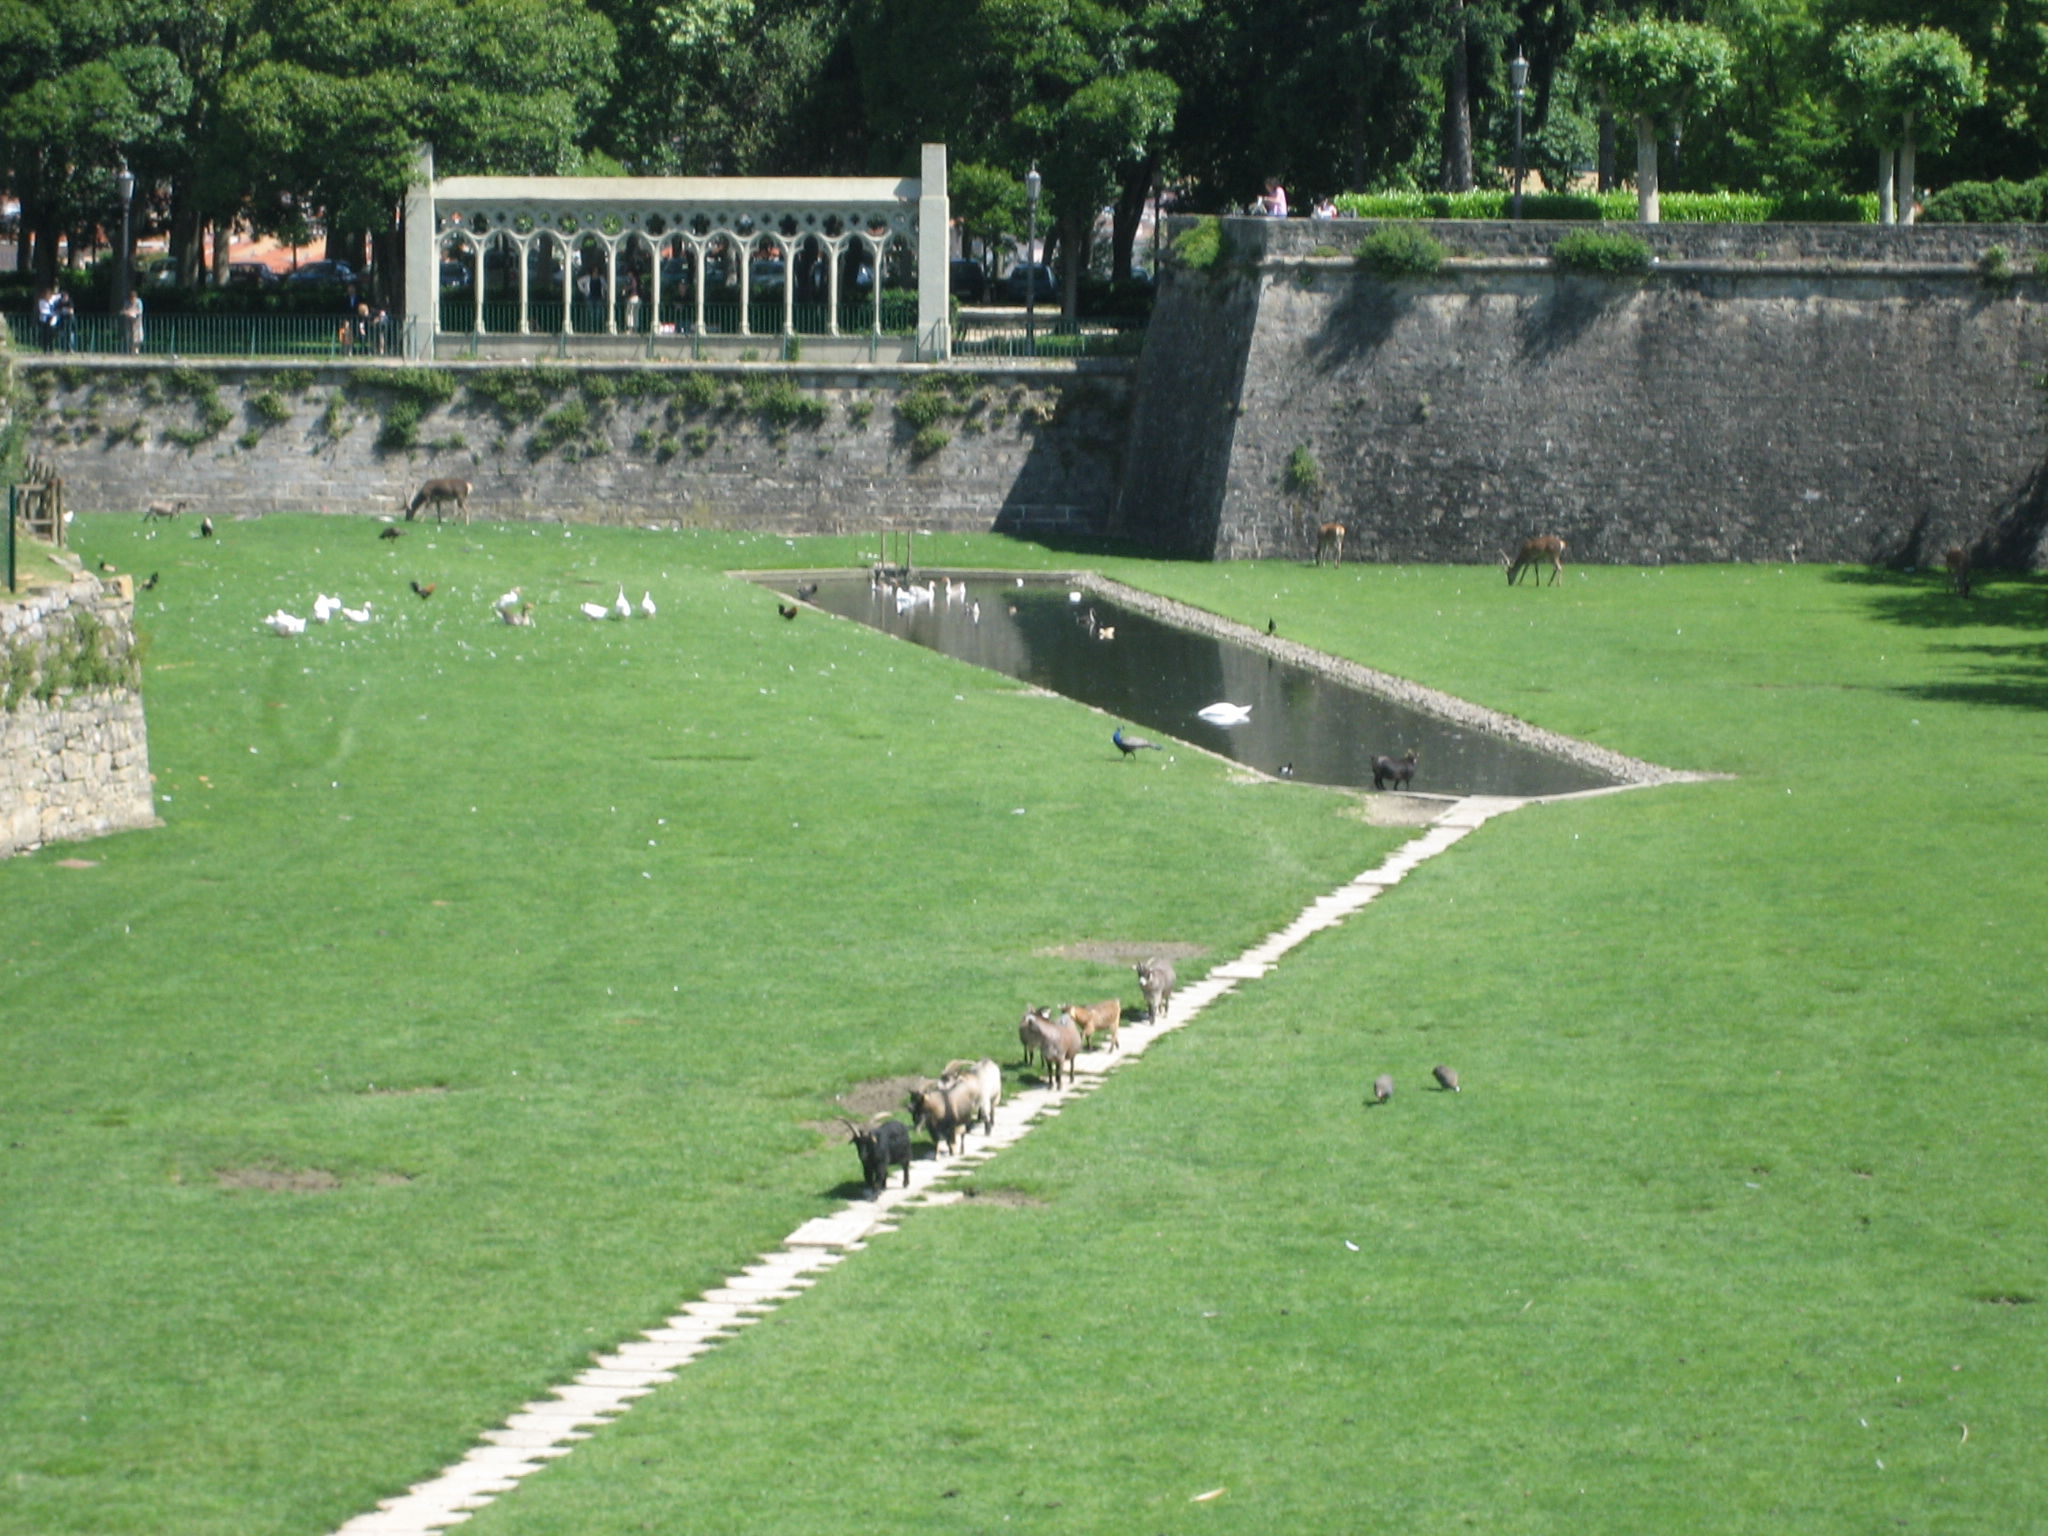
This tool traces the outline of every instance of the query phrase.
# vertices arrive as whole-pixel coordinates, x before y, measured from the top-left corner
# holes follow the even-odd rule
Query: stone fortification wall
[[[0,857],[54,841],[86,838],[155,824],[145,728],[134,653],[132,598],[124,585],[80,575],[68,582],[0,597],[0,667],[6,695],[0,706]]]
[[[156,499],[182,498],[217,519],[282,511],[395,515],[427,477],[471,480],[473,516],[829,532],[881,525],[1062,534],[1100,533],[1114,498],[1126,433],[1131,365],[1122,360],[977,371],[962,368],[648,367],[340,364],[319,368],[114,361],[92,367],[30,360],[21,369],[31,400],[32,447],[60,467],[73,509],[138,511]]]
[[[1205,391],[1189,391],[1145,357],[1118,531],[1187,528],[1183,552],[1231,557],[1311,554],[1318,521],[1345,521],[1348,551],[1373,560],[1484,562],[1536,531],[1563,535],[1575,560],[1639,563],[1710,560],[1926,561],[1959,542],[2002,564],[2041,564],[2048,517],[2041,436],[2044,294],[2034,279],[1995,285],[1966,272],[1682,270],[1629,281],[1480,265],[1414,279],[1382,280],[1341,259],[1274,258],[1211,274],[1171,274],[1154,323],[1166,331],[1246,338],[1241,362],[1219,354]],[[1181,506],[1153,493],[1205,434],[1230,417],[1228,469],[1175,487]],[[1212,396],[1235,371],[1239,384],[1221,407]]]

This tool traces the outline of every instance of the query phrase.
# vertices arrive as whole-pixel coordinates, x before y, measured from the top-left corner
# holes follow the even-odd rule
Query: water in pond
[[[1089,592],[1074,600],[1066,584],[1010,577],[969,577],[964,596],[948,601],[942,575],[936,599],[903,607],[890,590],[875,591],[862,574],[819,577],[812,604],[950,655],[1095,706],[1141,735],[1184,740],[1270,774],[1289,764],[1298,780],[1357,788],[1371,787],[1373,756],[1419,752],[1412,789],[1439,794],[1550,795],[1612,785],[1612,777],[1508,739],[1405,707],[1376,694],[1218,637],[1176,627]],[[1227,727],[1202,718],[1199,711],[1218,702],[1249,706],[1249,719]],[[799,578],[782,574],[769,583],[788,594]],[[1105,724],[1103,751],[1114,752]],[[1092,609],[1095,633],[1084,622]]]

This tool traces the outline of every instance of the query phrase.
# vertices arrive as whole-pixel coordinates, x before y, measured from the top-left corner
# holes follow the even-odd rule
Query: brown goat
[[[1164,1023],[1176,984],[1176,972],[1170,960],[1154,958],[1136,964],[1135,970],[1146,1001],[1148,1022],[1156,1026]]]
[[[1080,1052],[1082,1042],[1079,1030],[1064,1011],[1055,1018],[1042,1011],[1035,1011],[1025,1016],[1036,1037],[1033,1044],[1044,1067],[1042,1076],[1056,1089],[1060,1087],[1063,1073],[1067,1084],[1072,1085],[1075,1058]]]
[[[979,1060],[956,1060],[949,1063],[941,1080],[942,1085],[957,1082],[968,1090],[967,1113],[968,1124],[979,1117],[985,1135],[993,1131],[995,1112],[1001,1102],[1003,1090],[1001,1067],[994,1059],[984,1058]]]
[[[1110,1049],[1120,1050],[1119,1029],[1122,1005],[1120,997],[1113,997],[1091,1005],[1066,1005],[1065,1011],[1081,1032],[1085,1048],[1092,1048],[1092,1042],[1095,1035],[1106,1030],[1110,1038]]]

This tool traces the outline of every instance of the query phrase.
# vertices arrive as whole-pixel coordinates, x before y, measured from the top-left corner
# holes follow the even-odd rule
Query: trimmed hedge
[[[1748,192],[1667,192],[1660,196],[1660,212],[1665,222],[1757,223],[1768,222],[1876,222],[1878,211],[1876,194],[1781,194]],[[1456,194],[1416,191],[1342,194],[1334,200],[1340,211],[1354,217],[1378,219],[1507,219],[1511,216],[1512,195],[1497,190]],[[1637,222],[1638,199],[1632,190],[1603,193],[1533,193],[1523,198],[1524,220],[1574,220],[1592,222]]]
[[[1928,196],[1920,218],[1925,223],[1972,224],[2036,223],[2048,218],[2048,177],[2021,182],[2007,181],[1961,181]]]
[[[1432,274],[1440,269],[1446,257],[1445,247],[1430,235],[1412,224],[1400,223],[1377,229],[1360,244],[1355,259],[1360,267],[1388,277]]]

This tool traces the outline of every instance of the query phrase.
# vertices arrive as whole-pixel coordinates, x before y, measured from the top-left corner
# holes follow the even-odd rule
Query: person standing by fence
[[[144,338],[144,307],[138,290],[132,288],[120,313],[128,353],[132,356],[142,353]]]

